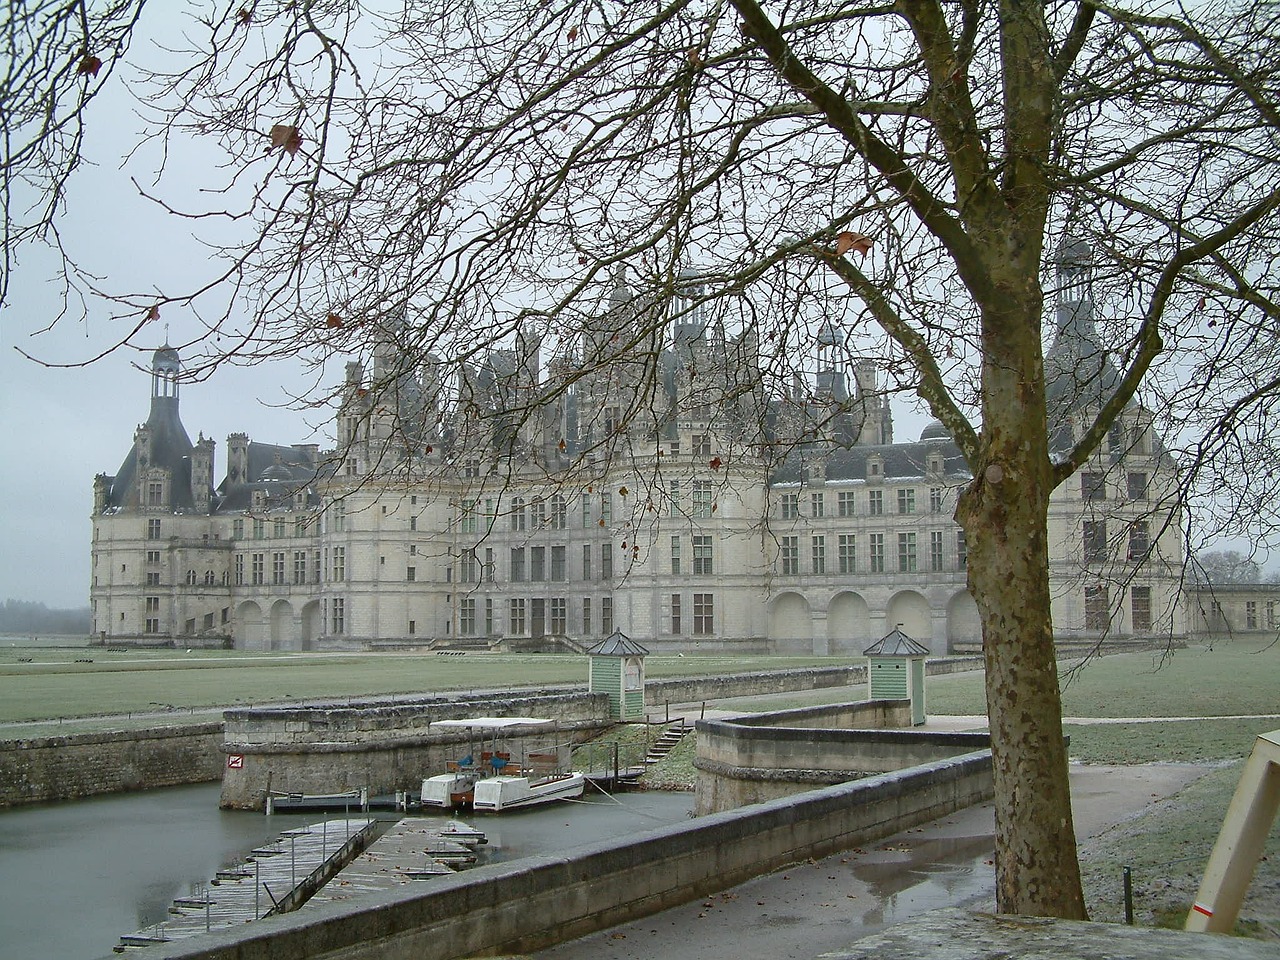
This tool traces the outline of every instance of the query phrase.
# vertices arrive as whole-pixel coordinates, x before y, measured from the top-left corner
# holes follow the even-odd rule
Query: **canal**
[[[239,861],[252,849],[292,827],[324,819],[316,813],[265,815],[218,809],[219,784],[210,784],[133,793],[0,811],[0,942],[5,956],[89,960],[109,956],[120,935],[163,922],[173,898],[193,893],[222,867]],[[692,806],[692,793],[642,792],[543,807],[498,817],[490,815],[468,820],[488,835],[485,860],[504,860],[567,849],[571,846],[633,833],[686,819]]]

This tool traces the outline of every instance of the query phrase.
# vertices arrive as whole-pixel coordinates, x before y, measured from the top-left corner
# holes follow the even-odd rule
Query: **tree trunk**
[[[1086,919],[1071,811],[1066,747],[1063,738],[1048,581],[1047,511],[1053,482],[1048,454],[1039,323],[1039,296],[1033,295],[1019,307],[1010,303],[991,323],[1000,336],[983,339],[992,346],[984,359],[984,414],[981,463],[975,465],[975,479],[963,495],[956,515],[966,532],[969,548],[968,581],[981,615],[995,784],[997,903],[1000,913]]]

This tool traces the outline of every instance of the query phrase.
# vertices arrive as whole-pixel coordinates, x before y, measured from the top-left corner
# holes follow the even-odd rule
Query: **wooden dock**
[[[242,864],[218,871],[216,877],[172,903],[169,919],[144,930],[122,936],[114,951],[120,952],[189,937],[296,909],[308,902],[331,902],[386,889],[448,873],[476,862],[474,847],[486,842],[484,834],[454,820],[442,828],[439,819],[404,818],[375,840],[379,821],[362,817],[333,819],[283,833],[275,842],[253,850]]]

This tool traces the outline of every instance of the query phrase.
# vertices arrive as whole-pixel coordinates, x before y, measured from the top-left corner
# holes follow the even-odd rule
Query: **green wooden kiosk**
[[[645,718],[644,691],[644,658],[648,653],[647,649],[616,629],[612,634],[589,649],[589,691],[593,693],[605,693],[609,696],[610,714],[613,719],[621,721]]]
[[[929,652],[927,648],[903,632],[899,626],[863,652],[869,659],[868,675],[870,699],[909,699],[911,703],[912,726],[924,724],[926,719],[925,706],[925,661]]]

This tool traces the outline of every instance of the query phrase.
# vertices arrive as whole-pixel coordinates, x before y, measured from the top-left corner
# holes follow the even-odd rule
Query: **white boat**
[[[530,806],[551,801],[576,798],[583,794],[585,786],[585,776],[580,771],[539,777],[501,775],[487,778],[476,782],[472,804],[474,810],[494,812]]]
[[[586,778],[580,773],[566,772],[569,745],[541,745],[531,748],[527,739],[544,731],[554,732],[555,720],[530,717],[478,717],[474,718],[437,721],[433,726],[464,728],[471,734],[468,752],[460,759],[449,763],[447,772],[422,780],[421,802],[426,808],[453,809],[469,805],[479,810],[496,811],[578,796],[583,793]],[[520,746],[514,750],[499,738],[515,740]]]

